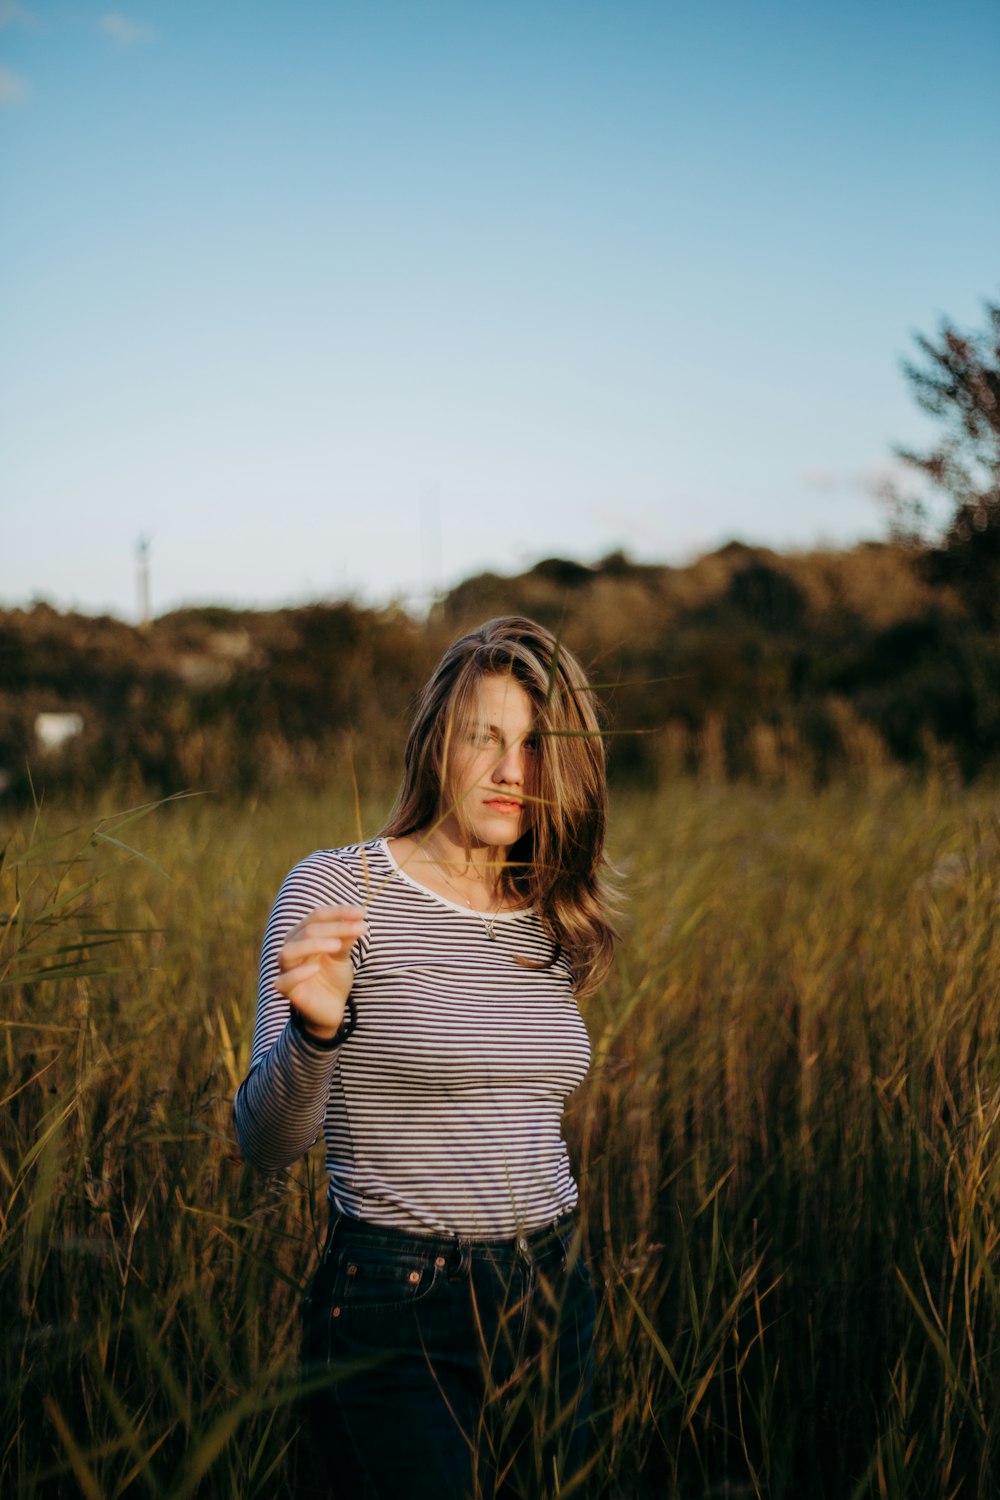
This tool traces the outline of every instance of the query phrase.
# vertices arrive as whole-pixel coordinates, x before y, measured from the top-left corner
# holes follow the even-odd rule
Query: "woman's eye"
[[[524,741],[524,749],[531,753],[536,753],[539,748],[539,740],[535,737],[527,737]]]

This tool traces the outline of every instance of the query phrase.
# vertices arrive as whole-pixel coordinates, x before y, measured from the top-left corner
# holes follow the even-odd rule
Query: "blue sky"
[[[621,546],[638,558],[681,560],[735,536],[784,548],[846,543],[886,529],[871,489],[892,465],[891,444],[931,436],[898,370],[916,330],[933,332],[942,315],[974,328],[984,299],[1000,297],[1000,202],[995,165],[1000,6],[979,1],[814,4],[676,0],[366,0],[96,5],[0,1],[0,510],[0,598],[134,613],[134,542],[151,536],[154,609],[200,600],[261,604],[344,595],[411,598],[488,566],[508,572],[554,552],[590,560]]]

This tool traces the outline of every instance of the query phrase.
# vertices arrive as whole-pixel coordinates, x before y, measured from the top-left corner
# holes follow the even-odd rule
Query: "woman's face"
[[[484,677],[480,685],[479,712],[470,722],[456,725],[448,751],[448,774],[442,811],[445,815],[442,826],[453,836],[464,834],[476,846],[510,847],[522,834],[531,821],[530,798],[536,794],[537,746],[533,705],[524,688],[510,675]],[[454,814],[460,808],[460,825]]]

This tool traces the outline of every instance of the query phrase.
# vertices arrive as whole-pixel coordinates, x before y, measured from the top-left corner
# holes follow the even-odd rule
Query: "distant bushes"
[[[321,784],[353,756],[359,776],[381,783],[397,772],[412,699],[449,639],[498,613],[523,612],[552,627],[585,659],[607,705],[613,778],[649,786],[678,771],[769,782],[794,775],[819,783],[845,773],[868,774],[875,766],[949,764],[969,779],[992,764],[1000,738],[1000,641],[948,586],[933,582],[925,561],[901,546],[869,544],[848,552],[785,557],[733,543],[685,568],[637,565],[618,552],[595,566],[548,558],[515,579],[488,573],[460,584],[420,623],[398,608],[373,611],[347,601],[269,612],[187,608],[139,630],[114,619],[60,614],[45,605],[0,614],[0,768],[12,799],[40,789],[93,789],[114,778],[160,794],[201,786],[240,796],[293,783]],[[56,752],[40,755],[34,729],[38,712],[80,712],[84,731]]]

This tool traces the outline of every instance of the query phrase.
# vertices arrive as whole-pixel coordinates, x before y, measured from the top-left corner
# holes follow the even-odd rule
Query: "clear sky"
[[[490,0],[119,0],[120,10],[49,0],[0,0],[0,599],[134,614],[135,540],[150,536],[154,611],[197,600],[258,604],[336,596],[413,596],[486,567],[508,572],[552,553],[590,560],[621,546],[638,558],[678,560],[734,537],[794,548],[885,533],[872,490],[898,441],[924,442],[931,433],[898,371],[916,329],[933,333],[942,315],[975,328],[985,299],[1000,297],[999,7],[994,0]]]

